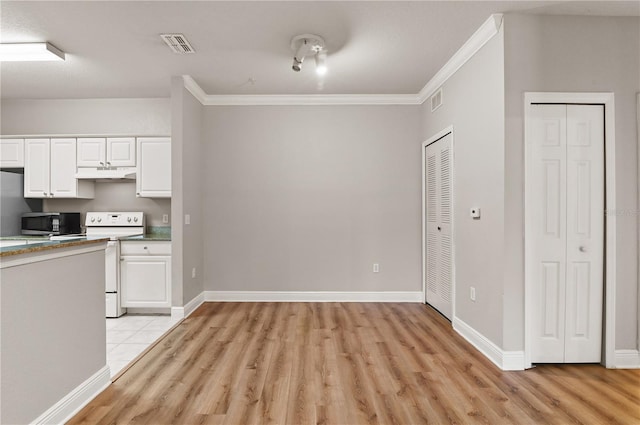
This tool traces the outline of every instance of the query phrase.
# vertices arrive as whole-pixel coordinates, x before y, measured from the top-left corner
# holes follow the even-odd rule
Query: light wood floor
[[[137,424],[255,424],[446,424],[450,423],[515,424],[640,424],[640,370],[608,370],[598,365],[541,366],[524,372],[502,372],[453,331],[449,322],[429,307],[421,304],[345,303],[206,303],[167,336],[105,391],[75,416],[70,423]]]

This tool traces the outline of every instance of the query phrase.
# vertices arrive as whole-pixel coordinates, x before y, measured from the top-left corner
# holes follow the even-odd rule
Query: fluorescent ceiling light
[[[65,53],[48,42],[41,42],[37,43],[0,43],[0,61],[65,61]]]

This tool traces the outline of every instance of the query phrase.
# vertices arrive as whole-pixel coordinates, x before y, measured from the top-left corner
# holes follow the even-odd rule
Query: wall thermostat
[[[481,215],[479,207],[472,207],[470,210],[470,216],[475,219],[479,219]]]

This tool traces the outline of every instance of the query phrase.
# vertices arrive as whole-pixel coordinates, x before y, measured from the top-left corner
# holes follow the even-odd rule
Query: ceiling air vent
[[[442,105],[442,88],[440,88],[434,93],[430,99],[431,101],[431,111],[433,112],[437,109]]]
[[[183,34],[161,34],[160,36],[171,49],[174,53],[181,54],[188,54],[195,53],[195,51],[186,38]]]

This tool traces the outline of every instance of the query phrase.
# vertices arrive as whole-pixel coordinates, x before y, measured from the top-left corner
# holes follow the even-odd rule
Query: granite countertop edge
[[[12,246],[3,248],[0,249],[0,257],[5,257],[38,252],[85,245],[108,242],[109,238],[94,239],[78,238],[79,239],[74,239],[58,241],[44,241],[41,243],[37,243],[25,245]]]

